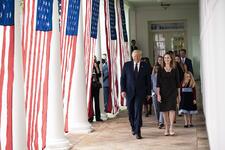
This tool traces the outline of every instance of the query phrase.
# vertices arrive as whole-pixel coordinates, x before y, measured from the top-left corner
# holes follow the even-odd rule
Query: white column
[[[87,104],[87,97],[85,80],[84,59],[84,51],[83,30],[83,20],[81,19],[84,19],[83,14],[83,1],[81,1],[80,4],[80,11],[78,27],[78,34],[76,48],[76,54],[74,70],[73,77],[72,76],[71,96],[69,109],[68,116],[68,124],[69,132],[72,133],[88,133],[92,131],[91,125],[88,121]]]
[[[100,59],[100,65],[99,65],[101,73],[102,73],[102,57],[101,42],[101,33],[100,35],[101,30],[100,19],[100,15],[99,17],[98,28],[97,43],[96,47],[96,51],[95,53],[98,59],[99,61]],[[107,120],[107,116],[104,110],[104,103],[103,88],[103,74],[101,74],[100,81],[102,85],[102,88],[100,88],[99,95],[99,102],[101,115],[101,119],[106,120]]]
[[[65,136],[64,131],[63,107],[62,94],[61,71],[60,68],[61,68],[60,61],[60,42],[59,23],[58,6],[58,2],[59,1],[55,0],[53,2],[53,24],[52,37],[50,53],[49,75],[48,98],[48,102],[47,123],[47,130],[46,149],[58,150],[57,149],[64,150],[68,150],[72,146],[69,141]]]
[[[20,21],[22,13],[22,9],[20,5],[20,0],[16,0],[14,8],[15,8],[14,16],[15,20],[14,45],[15,43],[14,52],[15,52],[14,59],[14,73],[13,92],[13,113],[12,111],[13,117],[13,149],[17,150],[26,149],[26,129],[25,112],[24,93],[24,84],[22,58],[22,54],[21,35],[21,21]]]

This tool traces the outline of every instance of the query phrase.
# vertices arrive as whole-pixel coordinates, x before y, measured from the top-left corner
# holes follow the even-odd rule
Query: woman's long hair
[[[184,78],[182,82],[182,87],[188,86],[194,88],[196,84],[193,76],[191,72],[189,71],[188,71],[184,73]],[[188,81],[186,80],[186,76],[189,75],[190,76],[190,80]]]

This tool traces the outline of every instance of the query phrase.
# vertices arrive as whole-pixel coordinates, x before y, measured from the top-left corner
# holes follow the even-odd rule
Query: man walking
[[[191,72],[193,74],[194,74],[193,71],[192,63],[191,59],[187,58],[186,55],[186,49],[181,49],[180,51],[180,55],[182,63],[185,64],[186,64],[187,68],[187,70]]]
[[[142,108],[144,99],[147,97],[148,101],[150,99],[151,89],[151,85],[150,74],[148,66],[145,62],[140,62],[142,53],[140,50],[135,50],[132,52],[132,56],[133,60],[125,63],[122,71],[121,80],[121,89],[122,93],[121,93],[123,98],[126,98],[129,118],[130,123],[132,131],[132,135],[136,135],[137,140],[142,138],[141,134],[142,118]]]

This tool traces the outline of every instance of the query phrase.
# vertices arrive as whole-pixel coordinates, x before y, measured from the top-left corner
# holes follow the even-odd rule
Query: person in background
[[[102,68],[103,80],[103,84],[104,100],[104,111],[107,112],[108,112],[108,106],[109,90],[109,73],[107,59],[106,54],[103,54],[102,62],[103,64]]]
[[[184,65],[181,61],[181,59],[178,54],[177,56],[176,54],[175,58],[176,66],[179,72],[180,84],[183,80],[184,74],[186,72],[185,67],[185,63]]]
[[[192,115],[198,113],[197,109],[196,94],[196,90],[195,86],[196,84],[193,76],[191,72],[189,71],[184,74],[184,78],[181,87],[181,97],[180,108],[179,113],[184,114],[184,128],[193,127],[192,120]]]
[[[174,64],[174,62],[172,56],[168,53],[166,53],[163,58],[163,68],[160,68],[157,75],[157,99],[160,104],[160,111],[164,112],[163,113],[165,129],[164,135],[166,136],[171,135],[171,136],[175,135],[173,124],[174,124],[175,113],[177,104],[177,96],[180,97],[180,93],[179,86],[180,88],[179,79],[179,74],[177,69]]]
[[[159,103],[157,100],[157,94],[156,96],[157,90],[157,74],[160,67],[160,66],[156,64],[157,65],[154,65],[151,76],[152,86],[152,96],[153,106],[157,122],[158,122],[158,128],[161,129],[164,125],[163,114],[164,113],[160,112]]]
[[[157,59],[156,64],[160,66],[162,69],[163,67],[163,57],[162,56],[158,56]]]
[[[136,135],[136,139],[140,139],[142,138],[141,134],[142,118],[142,112],[143,102],[146,97],[148,101],[150,98],[151,91],[150,76],[149,68],[146,63],[142,62],[141,63],[141,58],[142,52],[139,50],[134,50],[132,54],[132,56],[133,60],[131,61],[126,62],[123,67],[121,77],[120,83],[121,87],[121,94],[123,98],[126,98],[129,118],[131,128],[133,136],[134,135]]]
[[[102,89],[102,86],[99,80],[99,79],[101,76],[101,72],[99,66],[99,62],[97,60],[96,56],[94,56],[94,62],[92,75],[91,92],[91,100],[93,101],[94,98],[95,108],[95,115],[96,121],[104,121],[101,118],[99,102],[99,91],[101,87]],[[89,116],[88,120],[89,122],[93,122],[94,116]],[[93,109],[92,106],[91,109]]]
[[[181,61],[184,65],[185,63],[187,67],[188,72],[189,70],[194,76],[193,71],[192,63],[191,59],[187,58],[186,55],[186,49],[181,49],[180,52]]]
[[[138,49],[138,47],[136,45],[136,40],[132,39],[134,40],[131,40],[131,55],[133,51]]]
[[[174,62],[175,60],[175,52],[171,50],[167,52],[172,58]]]
[[[186,70],[186,65],[181,62],[181,59],[179,55],[176,55],[175,58],[176,67],[177,67],[179,74],[180,84],[181,86],[184,77],[184,73],[188,70]],[[177,111],[178,109],[177,113],[178,111],[178,116],[182,116],[179,112],[179,106],[180,102],[178,96],[177,99]],[[174,121],[176,122],[176,116]]]
[[[145,117],[147,117],[152,114],[152,101],[151,97],[148,101],[147,98],[145,98],[143,105],[144,103],[144,107]],[[152,67],[148,57],[142,57],[141,60],[142,62],[146,63],[149,69],[150,74],[151,76],[152,68]]]

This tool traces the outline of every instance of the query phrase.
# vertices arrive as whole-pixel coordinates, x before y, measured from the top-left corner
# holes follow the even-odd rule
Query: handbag
[[[94,81],[96,82],[92,82],[92,84],[93,88],[98,89],[102,88],[102,84],[98,81]]]

